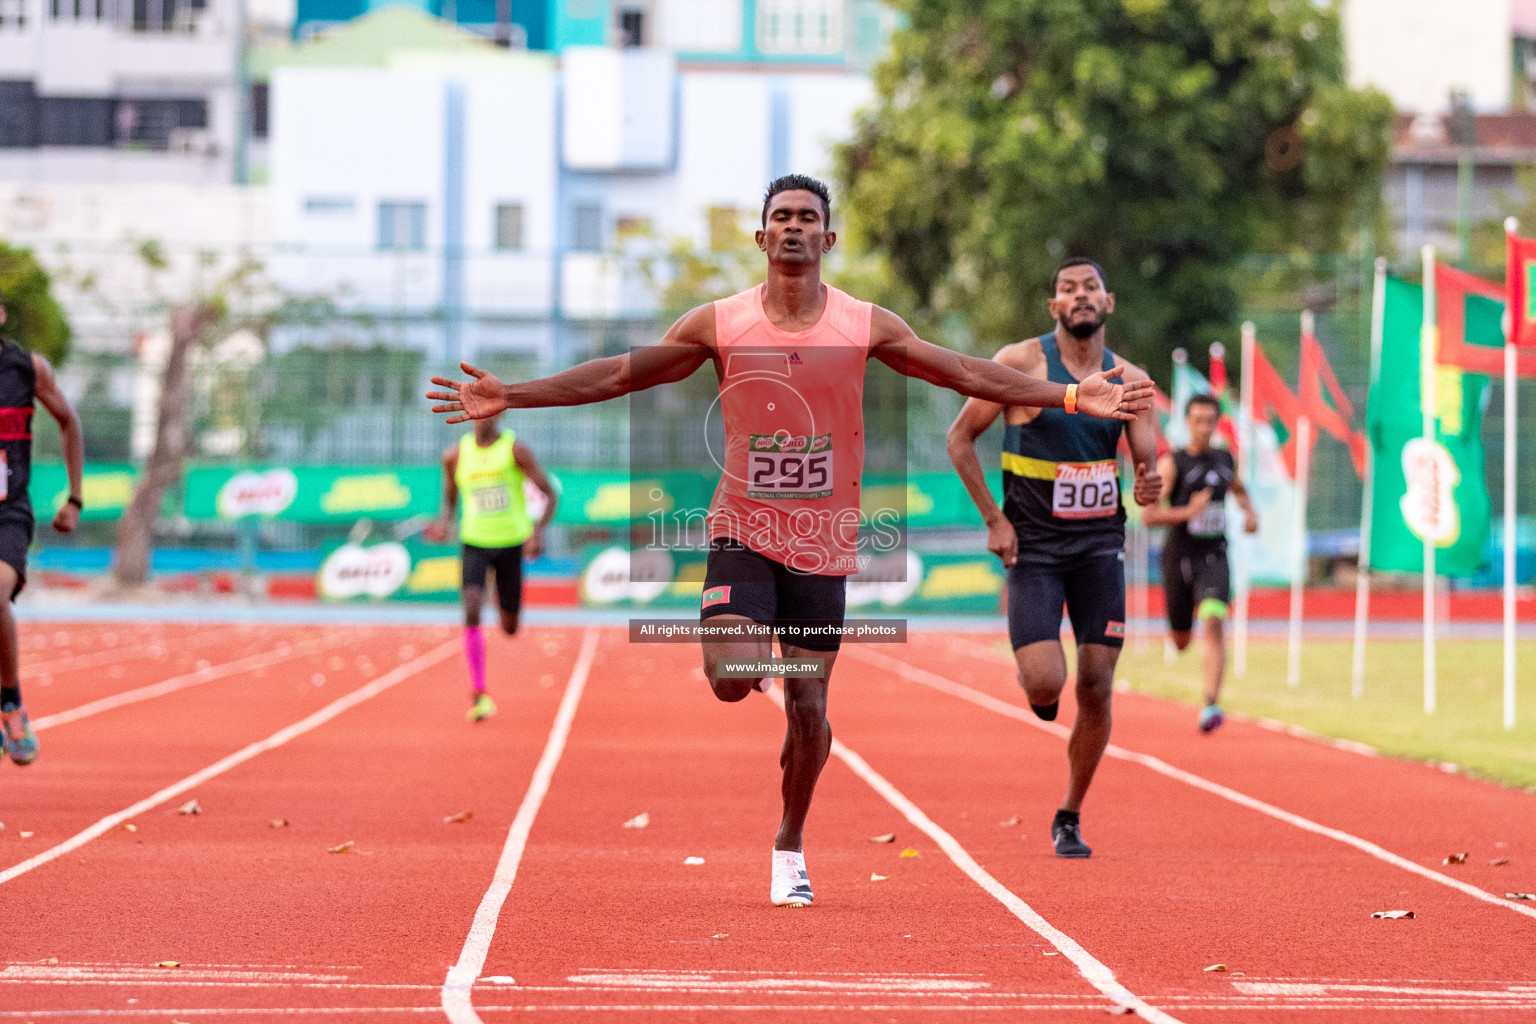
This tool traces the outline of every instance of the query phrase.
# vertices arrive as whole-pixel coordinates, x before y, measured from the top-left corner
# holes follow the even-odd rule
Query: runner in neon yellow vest
[[[466,718],[475,723],[495,714],[496,706],[486,689],[486,662],[484,638],[480,626],[487,570],[494,570],[502,631],[511,637],[519,628],[523,558],[536,559],[542,551],[544,530],[555,514],[557,493],[528,446],[516,440],[514,432],[500,430],[495,418],[476,421],[473,432],[445,451],[442,461],[444,484],[442,516],[424,531],[428,540],[446,540],[457,507],[462,548],[462,596],[465,626],[464,641],[472,688],[472,704]],[[525,496],[525,478],[545,496],[545,508],[536,523],[530,517]]]

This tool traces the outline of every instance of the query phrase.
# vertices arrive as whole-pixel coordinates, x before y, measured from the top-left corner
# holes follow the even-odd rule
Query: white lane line
[[[451,1024],[482,1024],[472,1002],[472,988],[484,965],[502,907],[513,885],[528,838],[566,744],[577,707],[585,687],[596,652],[598,631],[589,628],[584,635],[582,646],[560,704],[543,752],[510,828],[490,885],[477,909],[457,963],[449,968],[441,990],[441,1007]]]
[[[527,1014],[542,1012],[599,1013],[684,1014],[735,1012],[791,1014],[805,1012],[833,1013],[862,1012],[934,1011],[943,1013],[1005,1011],[1071,1011],[1101,1013],[1098,1009],[1075,1005],[1037,1004],[1000,1007],[878,1005],[843,1004],[712,1004],[692,1005],[646,1004],[623,1005],[619,1004],[553,1005],[536,1004],[483,1006],[483,1012]],[[0,1011],[0,1019],[21,1018],[29,1020],[59,1017],[79,1018],[146,1017],[164,1018],[278,1015],[316,1015],[439,1014],[442,1008],[435,1006],[230,1008]]]
[[[124,809],[101,819],[68,839],[28,859],[0,872],[1,885],[77,849],[115,827],[216,777],[243,763],[315,729],[353,707],[366,701],[449,656],[459,649],[459,641],[448,641],[336,700],[301,720],[278,731],[265,739],[250,744],[236,752]]]
[[[1110,744],[1105,751],[1108,756],[1138,764],[1160,774],[1303,830],[1350,846],[1377,859],[1485,902],[1536,919],[1536,909],[1502,897],[1424,866],[1347,832],[1329,827],[1169,764],[1155,757]],[[855,656],[923,685],[1024,723],[1064,739],[1069,738],[1070,730],[1060,724],[1040,721],[1031,712],[969,686],[955,682],[897,659],[853,645]]]
[[[71,709],[40,717],[33,722],[34,729],[39,731],[66,724],[107,711],[151,699],[197,685],[264,667],[290,659],[320,652],[344,644],[344,640],[336,638],[301,641],[298,645],[284,643],[273,649],[223,664],[200,669],[159,682],[91,701]]]
[[[1054,926],[982,867],[955,838],[934,822],[916,805],[869,765],[863,758],[841,741],[833,738],[831,752],[904,816],[910,823],[930,837],[969,878],[1070,960],[1089,983],[1111,1000],[1116,1008],[1127,1013],[1133,1012],[1158,1024],[1181,1024],[1178,1020],[1134,995],[1121,984],[1112,971],[1069,936]],[[783,708],[782,685],[776,683],[769,696]]]

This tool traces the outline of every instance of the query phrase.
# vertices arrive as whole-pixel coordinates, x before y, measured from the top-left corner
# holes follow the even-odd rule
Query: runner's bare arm
[[[988,529],[988,549],[1010,567],[1016,562],[1018,544],[1016,531],[1000,510],[989,488],[975,448],[975,440],[988,430],[1006,407],[1000,404],[972,397],[967,401],[948,432],[945,444],[951,461]],[[1006,365],[1015,346],[1009,346],[993,357]]]
[[[1229,491],[1245,514],[1244,532],[1249,533],[1256,533],[1259,528],[1259,521],[1251,496],[1243,483],[1241,476],[1235,474],[1229,487]]]
[[[534,532],[524,544],[524,553],[530,559],[536,559],[542,554],[544,531],[553,519],[557,510],[559,498],[558,493],[530,448],[520,440],[514,443],[514,458],[519,469],[545,496],[546,502],[544,511],[534,528]]]
[[[441,459],[443,478],[443,486],[441,508],[437,519],[427,524],[423,531],[425,538],[436,544],[447,540],[457,504],[456,470],[459,450],[456,444],[446,449]]]
[[[34,353],[32,357],[35,377],[35,395],[59,425],[68,482],[68,496],[78,500],[82,498],[84,453],[83,446],[83,430],[77,414],[58,386],[54,370],[46,358]],[[51,526],[60,533],[70,533],[77,527],[81,512],[80,506],[66,502],[56,513]]]
[[[1136,415],[1125,428],[1136,476],[1133,488],[1134,499],[1143,507],[1155,506],[1163,489],[1158,468],[1158,426],[1149,401],[1140,407]],[[1128,363],[1122,366],[1127,388],[1137,383],[1145,383],[1150,398],[1152,386],[1151,378],[1139,367]]]
[[[1158,461],[1158,468],[1161,484],[1158,501],[1145,509],[1143,514],[1145,523],[1149,526],[1164,526],[1188,521],[1192,515],[1188,505],[1177,508],[1168,506],[1176,480],[1175,462],[1171,453],[1162,456]]]
[[[659,344],[631,353],[593,360],[546,378],[506,385],[489,373],[462,362],[459,367],[472,379],[463,381],[434,376],[431,382],[448,390],[426,392],[426,397],[439,403],[431,411],[451,414],[446,422],[452,424],[486,418],[509,408],[560,407],[598,403],[662,384],[685,380],[714,354],[714,304],[705,304],[687,313],[674,324]]]
[[[876,306],[871,327],[871,354],[897,371],[948,388],[966,396],[1005,405],[1063,409],[1068,386],[1024,375],[998,362],[971,357],[921,340],[899,316]],[[1120,366],[1086,377],[1077,385],[1077,409],[1090,415],[1127,421],[1135,420],[1139,411],[1150,409],[1153,390],[1148,378],[1122,384],[1112,382],[1127,369]]]

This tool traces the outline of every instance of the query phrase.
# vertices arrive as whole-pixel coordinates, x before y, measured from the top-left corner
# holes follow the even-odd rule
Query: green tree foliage
[[[6,323],[0,327],[0,336],[43,356],[55,365],[62,364],[68,353],[72,333],[63,310],[52,295],[50,278],[29,249],[12,247],[0,242],[0,288],[7,315]]]
[[[1380,212],[1380,178],[1389,154],[1392,109],[1383,94],[1347,87],[1338,14],[1332,5],[1304,0],[907,0],[899,5],[909,20],[876,73],[877,101],[838,153],[846,241],[882,255],[891,272],[866,276],[885,292],[875,296],[927,328],[961,314],[983,350],[1049,329],[1045,303],[1052,268],[1065,255],[1089,255],[1104,264],[1120,307],[1112,326],[1115,348],[1160,371],[1171,348],[1230,339],[1239,306],[1234,267],[1245,252],[1337,252]]]

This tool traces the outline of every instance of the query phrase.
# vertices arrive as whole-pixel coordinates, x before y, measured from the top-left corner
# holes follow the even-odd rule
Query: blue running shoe
[[[14,763],[20,766],[29,765],[35,761],[39,752],[38,741],[25,708],[18,705],[9,704],[0,709],[0,740],[6,753]]]
[[[1202,733],[1209,733],[1220,727],[1224,722],[1224,713],[1218,704],[1209,704],[1201,712],[1199,718],[1199,728]]]

